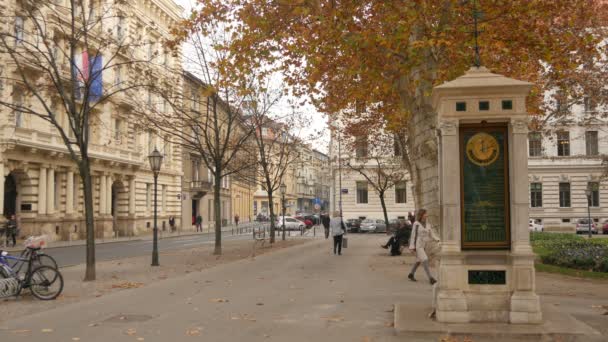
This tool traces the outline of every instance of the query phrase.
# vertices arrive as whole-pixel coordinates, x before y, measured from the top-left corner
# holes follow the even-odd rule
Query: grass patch
[[[544,264],[540,262],[536,262],[535,267],[536,271],[541,272],[551,273],[574,277],[604,280],[608,280],[608,273],[602,272],[595,272],[576,269],[568,268],[552,265]]]

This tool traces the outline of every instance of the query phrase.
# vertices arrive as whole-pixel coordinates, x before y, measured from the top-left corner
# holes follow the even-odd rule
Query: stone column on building
[[[103,174],[99,176],[100,181],[99,192],[99,214],[103,216],[106,212],[106,189],[107,191],[106,184],[106,176]]]
[[[135,216],[135,212],[136,204],[135,206],[136,200],[136,186],[135,177],[131,177],[129,180],[129,214],[130,218]]]
[[[111,214],[112,212],[112,183],[113,185],[112,177],[113,176],[109,175],[107,176],[106,177],[106,214]]]
[[[74,172],[70,169],[66,174],[66,210],[65,210],[67,215],[69,215],[73,214],[74,210]]]
[[[41,166],[39,170],[38,189],[38,215],[44,215],[47,213],[46,208],[46,201],[47,197],[46,196],[47,188],[46,184],[47,176],[47,168],[42,166]]]
[[[47,203],[46,214],[55,214],[55,169],[51,166],[47,171],[47,183],[46,181],[47,188],[46,193]]]
[[[5,181],[4,168],[4,164],[1,160],[0,163],[0,177],[1,175],[0,182],[0,217],[3,217],[4,213],[4,190]]]

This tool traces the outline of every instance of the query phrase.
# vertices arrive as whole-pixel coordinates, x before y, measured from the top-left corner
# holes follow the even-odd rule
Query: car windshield
[[[374,220],[370,219],[366,219],[361,222],[363,223],[374,223]]]
[[[581,224],[588,224],[588,220],[586,219],[579,219],[578,223]]]

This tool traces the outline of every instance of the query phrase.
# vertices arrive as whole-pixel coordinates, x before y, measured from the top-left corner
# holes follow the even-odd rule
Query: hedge
[[[543,263],[563,267],[592,271],[599,272],[608,272],[608,239],[585,239],[579,236],[572,234],[532,233],[531,238],[532,245]]]

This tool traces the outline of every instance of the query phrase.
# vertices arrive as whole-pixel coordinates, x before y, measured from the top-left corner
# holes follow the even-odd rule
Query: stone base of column
[[[539,298],[534,292],[535,284],[534,255],[514,253],[499,251],[463,251],[459,258],[448,255],[442,256],[439,269],[439,279],[435,300],[437,321],[444,323],[461,323],[486,322],[520,324],[541,324],[542,320]]]

